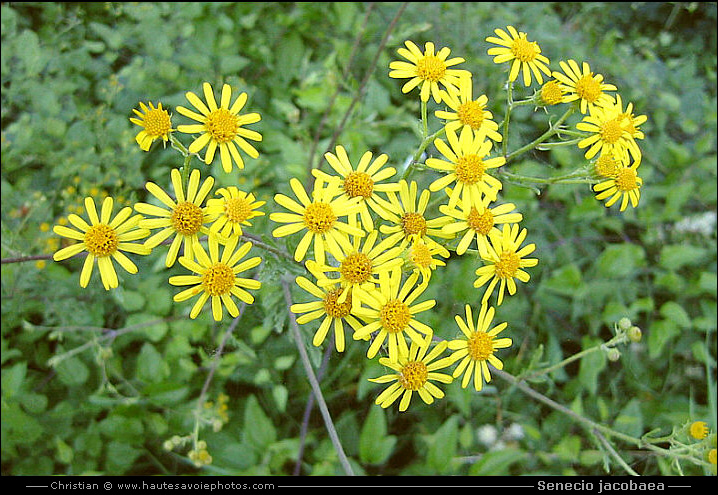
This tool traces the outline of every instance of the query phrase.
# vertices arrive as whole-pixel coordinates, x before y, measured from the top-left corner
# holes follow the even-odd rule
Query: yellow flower
[[[607,153],[601,153],[594,163],[594,170],[596,175],[604,178],[611,177],[615,177],[619,170],[625,165],[624,158],[621,157],[614,152],[609,152]]]
[[[348,251],[353,248],[347,237],[348,234],[361,237],[366,234],[362,229],[338,220],[342,216],[347,216],[357,212],[359,198],[338,197],[340,184],[338,180],[334,180],[327,184],[320,181],[314,184],[313,199],[309,197],[298,179],[294,178],[290,180],[290,186],[300,203],[282,194],[277,194],[273,197],[277,203],[293,213],[271,213],[269,218],[273,221],[287,224],[277,228],[271,233],[275,237],[283,237],[303,230],[307,230],[295,249],[295,261],[302,261],[310,245],[314,239],[314,260],[321,265],[325,263],[325,247],[336,258],[342,255],[341,247]]]
[[[251,226],[249,220],[255,217],[264,215],[264,212],[255,210],[265,204],[265,201],[255,201],[254,195],[250,193],[246,193],[233,186],[225,188],[221,188],[216,191],[215,195],[219,194],[223,198],[213,198],[207,200],[206,214],[214,219],[209,232],[220,234],[224,238],[243,234],[242,225]]]
[[[640,191],[643,181],[637,174],[638,163],[631,164],[633,165],[620,167],[614,176],[610,177],[605,181],[597,184],[593,186],[593,190],[597,193],[596,200],[603,200],[609,197],[604,206],[609,207],[622,198],[620,211],[624,211],[627,208],[629,201],[634,208],[637,207],[640,197]]]
[[[633,103],[628,103],[624,111],[621,96],[617,94],[616,97],[616,106],[620,113],[619,118],[622,121],[624,130],[628,133],[630,139],[636,147],[635,139],[644,139],[644,134],[638,127],[647,121],[647,116],[643,115],[635,116],[633,113]]]
[[[388,367],[397,372],[368,380],[377,383],[393,383],[388,387],[376,398],[375,403],[386,409],[400,397],[399,412],[405,412],[410,404],[413,393],[417,392],[423,401],[427,404],[432,404],[435,398],[440,399],[444,397],[444,392],[431,381],[447,384],[453,381],[452,376],[436,371],[451,365],[451,357],[446,357],[435,361],[435,359],[445,351],[448,344],[445,340],[436,344],[428,355],[429,344],[422,345],[412,342],[408,353],[402,352],[396,361],[383,357],[379,359],[380,364]]]
[[[566,93],[562,102],[567,102],[580,100],[580,109],[581,113],[585,114],[592,108],[596,106],[604,106],[614,103],[614,98],[605,91],[617,90],[615,85],[604,83],[602,74],[595,74],[591,71],[588,63],[584,62],[580,68],[576,62],[572,59],[567,62],[561,61],[559,64],[564,73],[553,71],[552,76],[564,85],[563,89]]]
[[[543,84],[539,93],[539,101],[546,106],[550,106],[565,102],[564,90],[561,84],[557,80],[553,79]]]
[[[53,231],[58,235],[82,242],[61,249],[54,254],[53,259],[58,262],[84,251],[88,252],[80,276],[80,287],[87,287],[96,259],[103,285],[106,290],[118,287],[118,278],[111,259],[113,259],[129,273],[137,273],[137,267],[122,251],[143,255],[151,253],[150,247],[130,242],[149,236],[150,231],[143,228],[136,228],[143,216],[137,215],[131,217],[132,208],[128,207],[122,209],[112,219],[113,199],[107,196],[102,203],[101,212],[98,216],[94,200],[87,196],[84,201],[90,224],[75,214],[68,215],[68,220],[79,231],[60,225],[54,226]]]
[[[690,425],[689,430],[690,436],[698,440],[702,440],[708,436],[709,430],[706,422],[702,421],[695,421]]]
[[[262,134],[244,127],[262,120],[259,113],[238,114],[246,103],[248,98],[247,93],[241,92],[230,107],[232,91],[230,85],[224,83],[221,93],[220,106],[217,105],[211,85],[205,81],[202,87],[207,105],[193,92],[186,92],[186,98],[200,113],[195,112],[182,106],[177,107],[178,113],[201,123],[177,126],[177,130],[184,133],[201,133],[191,144],[188,149],[190,153],[196,153],[207,146],[204,162],[209,165],[213,162],[217,148],[219,148],[223,170],[228,173],[232,171],[232,164],[236,163],[239,169],[244,169],[244,162],[239,152],[238,148],[251,157],[256,159],[260,153],[246,140],[262,141]]]
[[[495,29],[494,33],[499,37],[487,37],[485,41],[500,45],[489,49],[487,53],[494,56],[494,63],[499,64],[513,60],[509,75],[509,81],[515,81],[522,70],[524,86],[529,87],[532,81],[531,76],[532,72],[539,85],[543,83],[542,72],[548,76],[552,75],[548,67],[550,62],[548,58],[541,54],[541,50],[537,42],[528,42],[526,33],[517,31],[513,26],[507,26],[508,33],[501,29]]]
[[[480,254],[483,260],[489,263],[479,268],[475,272],[478,277],[473,286],[478,288],[489,282],[482,299],[482,304],[487,301],[497,284],[499,284],[499,291],[497,305],[502,303],[506,287],[511,296],[516,293],[516,285],[514,278],[525,283],[529,281],[530,275],[522,269],[538,265],[538,258],[523,258],[535,250],[535,244],[530,244],[522,248],[520,248],[528,233],[524,227],[519,233],[519,225],[514,223],[511,227],[504,223],[501,233],[493,232],[488,233],[490,241],[487,246],[487,251]]]
[[[158,217],[151,219],[145,219],[140,222],[140,227],[150,229],[161,229],[145,241],[146,246],[154,248],[175,233],[175,236],[169,248],[165,262],[167,267],[172,266],[176,260],[180,246],[184,240],[184,256],[192,259],[194,250],[199,244],[199,233],[210,234],[209,229],[204,225],[210,221],[202,204],[209,193],[214,183],[214,178],[210,176],[206,178],[201,187],[199,186],[200,176],[199,170],[195,169],[191,172],[186,197],[184,192],[181,175],[178,169],[171,169],[171,180],[177,201],[174,200],[156,184],[152,182],[147,182],[145,188],[168,208],[140,202],[135,204],[135,210],[143,214]]]
[[[422,102],[427,102],[431,95],[437,103],[441,103],[442,97],[439,84],[448,89],[455,89],[459,84],[461,77],[471,77],[471,72],[461,69],[449,69],[455,65],[464,62],[463,58],[457,57],[446,60],[450,53],[450,49],[445,47],[435,54],[435,45],[431,42],[426,42],[424,53],[413,41],[407,40],[405,44],[406,48],[400,47],[396,52],[409,61],[394,61],[390,63],[389,77],[400,79],[410,79],[401,89],[404,94],[421,85],[420,96]]]
[[[707,457],[710,464],[716,465],[717,461],[717,452],[716,448],[714,448],[709,450],[708,455]]]
[[[498,193],[502,188],[501,182],[487,173],[488,170],[502,166],[506,162],[504,157],[487,158],[492,146],[491,141],[484,141],[482,137],[473,135],[469,129],[463,128],[458,138],[454,131],[447,129],[446,134],[449,145],[441,139],[436,139],[434,143],[438,151],[442,153],[445,159],[431,158],[426,159],[426,165],[431,168],[448,173],[430,184],[429,188],[433,193],[455,182],[456,184],[452,191],[448,204],[451,209],[458,203],[460,197],[464,203],[473,204],[478,204],[484,195],[490,197],[492,201],[496,199]]]
[[[294,314],[305,313],[297,318],[297,324],[303,324],[324,317],[313,338],[313,345],[318,347],[322,345],[332,324],[334,328],[334,335],[335,347],[338,352],[343,352],[345,348],[344,322],[348,323],[356,332],[364,325],[352,313],[352,299],[350,294],[342,302],[338,301],[342,293],[348,292],[335,284],[325,288],[320,288],[305,277],[299,276],[296,280],[296,284],[318,300],[305,303],[294,304],[289,308]]]
[[[345,149],[341,145],[336,147],[336,154],[327,151],[324,156],[329,164],[342,178],[342,188],[347,198],[359,198],[358,208],[363,228],[368,232],[374,230],[373,220],[369,212],[369,208],[376,212],[380,211],[381,207],[376,202],[376,192],[398,191],[399,187],[398,183],[379,184],[377,183],[396,175],[396,170],[392,167],[383,168],[389,157],[385,154],[381,154],[372,162],[372,154],[369,150],[363,154],[355,170],[352,166]],[[311,170],[315,177],[328,182],[334,177],[317,169]]]
[[[340,247],[341,252],[335,257],[338,263],[337,267],[307,261],[306,265],[318,278],[317,283],[319,287],[326,288],[338,283],[342,290],[337,302],[342,305],[355,288],[368,285],[369,289],[379,282],[378,277],[383,273],[400,266],[404,261],[399,257],[402,251],[402,247],[393,247],[396,241],[391,239],[385,239],[377,244],[378,231],[374,230],[367,235],[362,246],[359,237],[353,235],[350,249]],[[355,293],[353,299],[354,306],[358,307],[361,299],[360,295]],[[338,272],[340,276],[336,279],[326,277],[329,272]]]
[[[132,117],[129,121],[144,128],[136,136],[136,141],[143,151],[148,151],[151,145],[156,139],[161,138],[165,144],[169,138],[169,133],[174,131],[171,126],[171,118],[167,111],[163,108],[160,102],[156,108],[148,101],[149,107],[140,101],[141,112],[134,108],[133,111],[139,118]]]
[[[503,369],[503,364],[494,354],[497,349],[507,348],[512,345],[512,340],[508,338],[494,338],[508,326],[506,322],[495,326],[489,330],[495,311],[493,307],[482,304],[475,327],[474,325],[471,307],[467,304],[465,308],[466,318],[464,322],[459,315],[455,315],[455,321],[466,338],[451,340],[447,346],[454,351],[450,358],[454,361],[462,360],[453,372],[453,378],[458,378],[463,372],[462,388],[466,388],[473,377],[473,383],[476,391],[482,391],[483,382],[489,383],[491,379],[488,363],[498,370]]]
[[[430,198],[430,192],[423,189],[417,202],[418,185],[413,180],[409,186],[403,178],[399,183],[400,187],[398,196],[393,192],[388,192],[389,202],[379,198],[378,202],[384,211],[382,217],[393,225],[381,225],[379,230],[383,234],[388,234],[393,243],[401,241],[402,248],[417,238],[427,240],[431,236],[446,238],[450,237],[440,231],[445,222],[442,218],[426,220],[425,215]],[[446,252],[445,257],[448,257],[448,252]]]
[[[438,266],[445,266],[446,264],[443,260],[432,258],[435,254],[443,257],[447,257],[448,252],[445,248],[429,238],[425,239],[417,238],[412,241],[405,255],[406,259],[406,265],[414,271],[422,274],[422,284],[428,283],[432,273]]]
[[[389,357],[392,361],[396,361],[400,353],[408,354],[406,337],[421,346],[429,343],[433,334],[431,327],[416,320],[415,315],[434,307],[436,300],[429,300],[410,306],[427,289],[427,284],[417,284],[419,273],[412,273],[401,286],[402,274],[400,269],[395,269],[390,272],[383,271],[379,277],[379,287],[367,291],[359,287],[354,289],[355,295],[358,291],[362,303],[368,305],[353,309],[355,314],[368,323],[354,334],[354,340],[362,339],[377,331],[366,355],[371,359],[376,355],[384,342],[388,339]]]
[[[636,160],[640,162],[641,153],[635,141],[626,129],[628,120],[623,114],[619,106],[614,104],[608,104],[603,107],[591,107],[589,115],[584,116],[583,120],[576,125],[577,130],[592,133],[577,144],[580,149],[588,148],[585,153],[586,159],[591,159],[598,153],[612,153],[624,158],[628,152]]]
[[[519,223],[523,218],[521,213],[513,212],[515,205],[511,202],[489,208],[491,201],[489,197],[485,197],[475,205],[459,200],[458,209],[443,205],[439,206],[440,211],[452,219],[452,223],[447,223],[442,229],[445,233],[450,234],[464,233],[456,248],[456,254],[463,255],[469,247],[473,238],[477,239],[477,248],[479,252],[486,252],[488,248],[488,237],[491,232],[501,233],[495,225],[511,223]]]
[[[502,136],[498,131],[498,124],[491,120],[493,116],[491,112],[485,109],[489,100],[484,94],[474,100],[472,94],[472,78],[461,78],[458,94],[444,92],[442,98],[444,102],[453,112],[439,110],[435,112],[436,117],[447,121],[445,125],[446,129],[454,131],[468,127],[477,135],[479,140],[483,141],[485,137],[497,142],[502,142]]]
[[[209,256],[200,243],[197,244],[193,251],[196,261],[186,256],[179,258],[180,264],[195,274],[170,277],[169,283],[176,286],[194,286],[177,293],[172,300],[176,302],[181,302],[199,294],[199,297],[190,311],[190,318],[195,319],[206,302],[211,297],[211,307],[214,320],[219,322],[223,316],[222,304],[224,305],[231,316],[236,318],[239,314],[239,310],[232,298],[232,295],[248,305],[254,303],[254,297],[244,289],[257,290],[262,286],[258,280],[237,277],[240,273],[252,269],[261,263],[261,258],[254,257],[238,263],[249,251],[253,245],[248,241],[235,251],[239,238],[235,237],[229,240],[224,247],[220,258],[218,240],[214,235],[208,238]]]

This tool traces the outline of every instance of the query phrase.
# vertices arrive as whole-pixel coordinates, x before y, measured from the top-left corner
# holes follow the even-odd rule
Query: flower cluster
[[[143,128],[135,137],[141,150],[148,151],[155,140],[161,140],[183,151],[185,158],[184,167],[170,170],[171,194],[152,181],[146,183],[149,201],[135,203],[134,208],[124,207],[113,217],[113,197],[104,197],[99,215],[93,197],[85,197],[84,204],[89,223],[74,212],[66,217],[74,229],[62,224],[53,227],[56,234],[79,242],[64,247],[54,254],[54,260],[60,261],[85,251],[86,255],[80,277],[80,287],[87,287],[96,260],[103,286],[108,290],[118,287],[119,281],[112,259],[131,275],[138,272],[137,266],[124,253],[147,255],[162,244],[169,244],[165,257],[166,268],[172,267],[177,262],[191,273],[169,277],[169,283],[175,286],[189,286],[174,296],[176,303],[198,296],[188,315],[195,319],[208,300],[215,320],[222,320],[224,307],[233,318],[240,314],[234,298],[250,305],[255,299],[248,291],[260,289],[260,281],[239,276],[261,263],[259,256],[244,260],[252,246],[251,242],[239,243],[245,226],[251,226],[250,219],[265,214],[257,209],[265,203],[234,186],[220,188],[215,192],[220,198],[209,198],[216,180],[210,175],[202,181],[199,169],[190,170],[190,158],[206,147],[204,162],[211,165],[218,151],[224,172],[230,172],[234,163],[240,169],[244,168],[244,162],[239,150],[256,159],[259,152],[246,140],[261,141],[261,134],[245,127],[261,120],[258,113],[240,114],[247,101],[247,94],[242,91],[232,103],[232,88],[227,83],[223,85],[218,106],[211,84],[203,83],[204,102],[193,92],[186,92],[187,99],[197,111],[177,106],[179,113],[199,123],[173,128],[170,113],[160,104],[142,103],[130,121]],[[176,132],[198,135],[186,149],[172,134]]]
[[[535,100],[538,105],[547,106],[575,102],[575,106],[583,116],[582,121],[575,125],[583,139],[578,140],[578,147],[585,150],[585,158],[592,161],[595,176],[599,182],[593,186],[597,200],[606,200],[605,206],[609,207],[620,200],[620,211],[624,211],[630,203],[634,208],[638,205],[642,180],[637,174],[642,156],[636,140],[645,138],[640,126],[647,121],[646,115],[635,115],[632,102],[625,106],[619,94],[611,94],[617,90],[617,86],[605,82],[602,75],[594,73],[588,62],[579,63],[572,59],[559,62],[560,71],[549,71],[550,60],[542,55],[537,42],[528,42],[526,33],[519,32],[512,26],[507,26],[508,33],[500,28],[495,30],[496,36],[487,37],[486,41],[500,46],[488,49],[488,55],[495,55],[494,63],[511,62],[509,81],[514,81],[522,70],[524,84],[528,87],[532,82],[531,74],[542,87],[537,91]],[[542,73],[553,78],[543,83]]]

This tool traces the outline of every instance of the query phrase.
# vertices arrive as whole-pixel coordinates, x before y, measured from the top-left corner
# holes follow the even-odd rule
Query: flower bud
[[[627,333],[628,337],[632,342],[636,343],[641,341],[642,337],[642,332],[640,328],[636,326],[632,326],[628,329]]]
[[[618,349],[614,348],[608,348],[606,352],[607,357],[610,361],[615,362],[619,360],[620,358],[620,352]]]
[[[624,317],[619,320],[618,325],[618,326],[621,330],[625,332],[629,330],[632,326],[632,323],[630,319],[626,317]]]

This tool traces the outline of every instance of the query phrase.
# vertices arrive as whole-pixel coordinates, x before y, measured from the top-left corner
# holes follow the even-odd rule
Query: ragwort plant
[[[549,184],[590,186],[597,200],[622,212],[640,205],[641,125],[648,120],[622,101],[619,90],[585,61],[565,60],[555,65],[527,35],[510,26],[486,37],[494,62],[507,69],[505,113],[497,117],[487,110],[490,95],[475,96],[475,75],[459,66],[466,60],[428,41],[422,48],[408,39],[397,51],[401,59],[390,62],[388,77],[402,81],[401,93],[419,98],[421,140],[408,164],[371,150],[349,150],[339,143],[324,155],[328,169],[314,168],[310,185],[293,177],[269,206],[235,185],[213,190],[215,178],[205,172],[217,160],[225,173],[251,166],[261,151],[262,135],[250,127],[261,120],[261,114],[246,108],[250,96],[224,83],[218,97],[211,83],[202,84],[202,98],[190,90],[185,93],[191,107],[177,106],[174,111],[193,122],[175,125],[175,116],[160,102],[140,102],[130,121],[139,127],[136,144],[146,152],[157,142],[182,156],[182,165],[170,171],[170,188],[147,181],[148,200],[114,213],[113,197],[103,199],[99,213],[93,197],[84,198],[86,219],[72,212],[53,232],[75,242],[55,251],[56,262],[81,254],[86,256],[78,279],[81,287],[90,287],[95,261],[105,290],[118,288],[117,264],[130,274],[142,276],[129,255],[146,256],[159,252],[167,269],[178,263],[187,273],[168,277],[168,284],[179,288],[173,301],[186,307],[190,319],[207,310],[218,323],[228,315],[236,321],[264,283],[273,285],[285,295],[300,356],[345,472],[352,473],[299,336],[301,327],[314,325],[313,346],[331,346],[340,354],[350,345],[365,349],[366,359],[376,359],[388,372],[369,380],[387,387],[376,391],[375,405],[405,412],[411,407],[414,392],[427,405],[444,398],[447,386],[471,387],[478,393],[496,375],[582,424],[596,437],[615,464],[631,474],[637,474],[620,456],[608,440],[618,440],[668,456],[679,473],[683,461],[709,467],[715,464],[715,434],[709,434],[705,422],[682,426],[666,437],[632,437],[585,418],[529,388],[527,380],[548,373],[597,351],[614,360],[620,358],[619,345],[641,340],[641,330],[625,318],[615,325],[613,338],[545,368],[515,377],[501,370],[513,343],[509,326],[496,316],[507,297],[520,297],[520,286],[531,283],[531,270],[540,262],[541,253],[522,224],[523,213],[500,197],[505,182],[531,187]],[[457,257],[470,257],[475,263],[473,286],[479,296],[477,306],[462,302],[464,313],[455,315],[454,334],[442,335],[421,317],[438,304],[424,295],[435,273]],[[183,450],[198,468],[213,462],[199,431],[208,425],[217,432],[227,421],[227,396],[221,395],[217,406],[206,400],[207,381],[199,399],[192,432],[185,436],[174,435],[163,443],[167,450]],[[560,176],[530,178],[508,170],[523,153],[565,146],[578,148],[583,155],[574,171]],[[515,146],[510,130],[513,109],[527,105],[547,114],[548,129],[532,142]],[[261,256],[248,256],[258,250],[305,271],[304,275],[278,280],[259,280],[254,269],[263,262]],[[271,247],[252,229],[252,218],[266,214],[273,223],[272,238],[286,241],[286,250]],[[515,83],[535,91],[527,99],[513,100]],[[304,292],[293,301],[293,284]]]

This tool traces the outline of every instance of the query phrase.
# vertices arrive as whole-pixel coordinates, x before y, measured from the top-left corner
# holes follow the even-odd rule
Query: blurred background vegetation
[[[599,352],[559,370],[531,387],[575,411],[637,438],[653,429],[663,436],[693,420],[707,421],[715,443],[716,287],[716,3],[689,2],[408,3],[343,3],[207,2],[75,3],[3,2],[2,7],[2,259],[46,255],[60,248],[51,226],[81,205],[82,197],[110,195],[129,205],[145,198],[144,182],[168,183],[169,169],[182,165],[180,156],[156,144],[148,154],[138,148],[129,118],[140,101],[161,102],[172,110],[206,81],[218,89],[224,81],[249,94],[248,110],[262,114],[260,156],[227,176],[216,162],[209,170],[221,185],[235,184],[267,201],[264,211],[274,211],[273,193],[287,191],[291,176],[305,180],[328,148],[341,143],[353,158],[368,150],[389,155],[391,164],[400,169],[419,144],[417,94],[401,95],[401,82],[388,78],[388,65],[405,39],[450,47],[474,75],[474,95],[486,94],[497,122],[504,113],[506,72],[486,54],[493,29],[512,25],[538,42],[556,70],[558,60],[586,61],[649,119],[644,126],[641,203],[623,214],[596,201],[588,185],[554,185],[535,191],[506,183],[501,197],[517,204],[540,262],[524,285],[496,311],[515,345],[499,355],[514,376],[531,366],[551,364],[611,337],[617,319],[628,317],[643,330],[643,341],[621,349],[621,359],[611,363]],[[161,253],[137,260],[141,274],[121,277],[120,288],[106,293],[95,277],[86,291],[78,287],[80,261],[30,261],[2,264],[2,474],[344,474],[316,407],[301,433],[311,391],[292,340],[278,275],[296,268],[255,247],[265,260],[258,274],[264,285],[228,340],[206,395],[212,403],[202,414],[215,423],[199,433],[213,461],[201,469],[194,466],[182,448],[166,451],[165,441],[193,433],[198,398],[229,322],[215,324],[208,312],[191,322],[184,304],[174,304]],[[356,473],[389,475],[432,474],[605,474],[623,474],[582,427],[497,377],[481,394],[446,385],[447,397],[428,407],[416,398],[407,413],[372,404],[381,387],[366,380],[384,373],[361,345],[350,345],[343,355],[310,346],[314,327],[305,324],[303,336],[344,449]],[[479,263],[469,257],[451,260],[433,279],[426,295],[440,302],[425,320],[444,339],[456,334],[453,316],[481,298],[464,275]],[[546,176],[579,167],[584,157],[576,147],[528,153],[511,171]],[[522,106],[512,117],[510,150],[531,140],[546,128],[547,114]],[[615,445],[637,473],[676,474],[669,459],[619,442]],[[267,216],[255,219],[249,232],[280,248],[291,250],[296,240],[273,240]],[[683,463],[684,474],[704,474],[704,468]],[[518,85],[516,98],[532,94]]]

